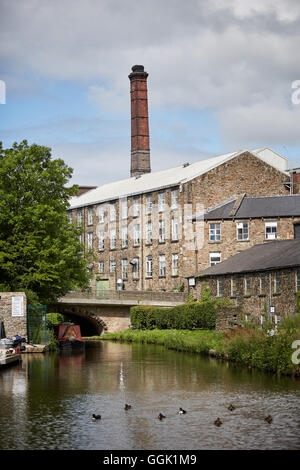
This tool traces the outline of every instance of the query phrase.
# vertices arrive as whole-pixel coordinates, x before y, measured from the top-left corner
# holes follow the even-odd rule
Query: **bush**
[[[131,307],[131,324],[134,329],[191,329],[198,328],[210,330],[215,328],[217,302],[214,300],[204,300],[206,301],[192,302],[171,308],[165,308],[146,306]]]

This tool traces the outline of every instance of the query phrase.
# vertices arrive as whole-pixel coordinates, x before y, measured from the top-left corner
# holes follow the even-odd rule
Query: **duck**
[[[228,408],[229,411],[234,411],[236,408],[234,405],[230,404]]]
[[[127,404],[125,404],[124,409],[127,410],[131,409],[133,407],[131,405]]]
[[[214,421],[214,424],[219,427],[220,426],[222,425],[222,420],[221,422],[220,418],[216,418],[218,419]]]
[[[268,422],[270,425],[273,420],[274,419],[270,416],[272,415],[268,415],[268,416],[264,418],[264,421]]]
[[[178,413],[179,414],[186,414],[186,410],[185,410],[180,407]]]
[[[97,420],[101,419],[101,415],[92,414],[92,418],[93,420]]]
[[[158,418],[160,420],[164,419],[165,418],[167,417],[165,416],[161,413],[159,413]]]

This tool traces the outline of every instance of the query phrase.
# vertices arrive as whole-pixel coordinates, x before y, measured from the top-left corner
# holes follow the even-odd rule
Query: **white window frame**
[[[210,266],[213,266],[220,263],[221,261],[221,252],[210,252],[209,255],[209,260]],[[214,259],[215,258],[217,259]]]
[[[126,226],[122,226],[121,230],[122,234],[122,248],[127,248],[128,246],[128,227]]]
[[[222,278],[218,278],[217,281],[217,297],[222,297],[223,295],[223,280]]]
[[[237,235],[237,239],[238,241],[249,240],[249,222],[238,222],[236,225]]]
[[[146,195],[146,214],[151,214],[152,212],[152,195],[148,195],[147,197]]]
[[[111,229],[110,230],[110,249],[116,249],[116,239],[117,241],[116,234],[116,230],[117,229],[113,228]]]
[[[280,294],[281,288],[281,275],[280,271],[275,271],[273,281],[273,293],[276,294]]]
[[[166,256],[164,255],[159,255],[159,276],[162,277],[166,277]]]
[[[94,213],[93,209],[88,209],[88,225],[93,225],[93,211]]]
[[[178,219],[177,217],[173,217],[171,220],[172,228],[172,241],[178,241],[179,239],[179,232]]]
[[[160,220],[159,221],[159,243],[165,243],[166,239],[165,221],[166,220],[162,219]]]
[[[135,279],[139,279],[140,275],[140,261],[139,257],[134,258],[135,262],[133,265],[133,269],[132,270],[133,274],[133,278]]]
[[[125,280],[128,278],[128,259],[123,259],[121,260],[122,270],[122,279]]]
[[[158,208],[159,212],[163,212],[165,210],[166,202],[165,196],[165,192],[161,193],[158,193]]]
[[[100,274],[104,274],[104,261],[99,261],[98,268],[98,270]]]
[[[135,217],[139,217],[140,215],[140,198],[138,197],[139,198],[134,198],[133,205],[134,211],[133,216]]]
[[[99,233],[98,238],[98,249],[99,251],[103,251],[104,249],[104,232],[102,229]]]
[[[104,207],[102,204],[100,207],[99,205],[98,213],[99,223],[104,223]]]
[[[268,221],[270,222],[265,222],[265,239],[269,240],[273,239],[277,239],[278,232],[276,231],[278,230],[277,225],[277,221]],[[276,230],[273,230],[274,229]]]
[[[171,209],[177,209],[178,207],[178,189],[176,189],[171,191]]]
[[[140,244],[140,224],[135,224],[134,227],[134,246],[139,246]]]
[[[152,244],[152,222],[150,221],[148,221],[146,225],[146,231],[147,229],[146,236],[146,243],[148,244]]]
[[[81,226],[82,224],[83,218],[83,214],[82,210],[78,210],[77,215],[77,222],[78,226]]]
[[[110,260],[110,273],[115,273],[116,271],[116,260]]]
[[[221,240],[221,224],[219,223],[209,223],[209,241],[214,242],[222,241]]]
[[[231,278],[231,297],[232,297],[236,298],[237,296],[238,291],[237,286],[237,278],[233,276]]]
[[[244,280],[244,295],[246,296],[250,296],[251,294],[251,278],[249,277],[245,277]]]
[[[88,249],[92,249],[93,247],[93,232],[89,232],[88,235]]]
[[[178,253],[173,253],[172,256],[172,276],[178,276]]]
[[[151,278],[152,278],[152,273],[153,259],[151,255],[150,255],[146,257],[146,277]]]
[[[116,220],[116,203],[111,203],[109,207],[110,221],[111,222],[117,221]]]
[[[128,217],[128,203],[127,199],[123,199],[122,201],[121,199],[121,216],[123,220],[127,219]]]

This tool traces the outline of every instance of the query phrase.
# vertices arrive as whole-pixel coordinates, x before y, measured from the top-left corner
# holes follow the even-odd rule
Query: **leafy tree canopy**
[[[12,148],[3,149],[0,142],[0,285],[0,290],[23,291],[31,291],[37,296],[40,302],[47,303],[55,300],[69,291],[78,287],[82,288],[87,286],[89,276],[87,266],[89,261],[83,251],[83,247],[79,241],[80,229],[70,223],[66,212],[69,205],[69,198],[76,193],[76,186],[70,187],[65,186],[71,177],[73,170],[66,165],[62,159],[51,159],[51,148],[34,144],[29,146],[25,140],[19,144],[14,142]]]

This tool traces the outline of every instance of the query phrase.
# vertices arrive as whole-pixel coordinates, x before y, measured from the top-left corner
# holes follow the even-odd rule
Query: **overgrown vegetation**
[[[163,345],[168,348],[182,351],[207,354],[212,351],[216,357],[226,359],[240,365],[244,365],[250,368],[255,368],[267,372],[288,375],[300,376],[300,364],[292,363],[292,355],[294,351],[292,345],[295,340],[300,339],[300,314],[285,320],[280,324],[276,333],[272,336],[269,329],[250,326],[238,329],[222,334],[218,334],[213,330],[198,331],[167,329],[161,330],[157,329],[145,330],[127,330],[120,333],[107,334],[100,338],[107,339]]]

